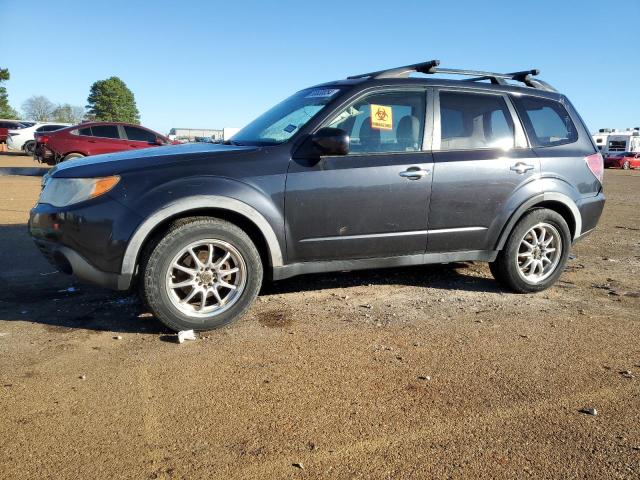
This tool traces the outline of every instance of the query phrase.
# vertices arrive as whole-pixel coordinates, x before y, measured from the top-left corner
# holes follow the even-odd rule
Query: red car
[[[53,165],[68,159],[101,154],[173,144],[168,138],[158,133],[138,125],[116,122],[90,122],[50,132],[39,133],[35,134],[35,142],[34,157],[37,161]]]
[[[604,164],[605,168],[620,168],[625,169],[636,168],[640,168],[640,153],[636,152],[625,152],[615,155],[606,157],[604,160]]]
[[[8,130],[11,129],[21,128],[21,123],[16,121],[6,120],[0,120],[0,143],[6,143],[8,136]]]

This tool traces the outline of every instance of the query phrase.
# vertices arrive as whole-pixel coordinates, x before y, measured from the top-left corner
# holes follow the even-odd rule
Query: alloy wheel
[[[562,254],[562,238],[557,228],[550,224],[541,222],[530,228],[523,237],[519,246],[516,260],[518,272],[522,279],[531,284],[537,284],[543,281],[553,274],[560,261]]]
[[[166,273],[165,283],[166,291],[173,306],[183,314],[193,317],[214,317],[227,310],[238,301],[241,296],[247,281],[247,269],[245,261],[240,253],[232,244],[216,239],[204,239],[191,243],[179,251],[171,261]]]

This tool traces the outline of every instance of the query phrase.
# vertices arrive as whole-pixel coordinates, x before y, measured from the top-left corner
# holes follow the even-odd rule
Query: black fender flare
[[[153,230],[164,221],[169,218],[186,213],[193,210],[200,210],[204,208],[213,208],[231,211],[244,216],[260,230],[266,241],[268,248],[271,267],[281,267],[283,263],[283,255],[276,235],[272,227],[265,217],[253,207],[239,200],[228,197],[213,195],[197,195],[182,198],[166,205],[149,216],[135,231],[128,244],[122,261],[121,272],[124,277],[131,278],[134,274],[138,257],[143,244]]]
[[[564,194],[557,192],[546,192],[535,196],[522,203],[510,218],[504,227],[497,243],[495,250],[500,250],[504,247],[509,235],[516,224],[524,214],[528,210],[537,205],[542,203],[551,201],[560,203],[567,207],[572,215],[575,228],[573,238],[574,242],[581,235],[582,225],[582,218],[579,210],[574,200],[570,197]]]

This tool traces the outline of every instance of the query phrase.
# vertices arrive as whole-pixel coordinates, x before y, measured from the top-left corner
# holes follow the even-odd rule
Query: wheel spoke
[[[556,251],[556,249],[554,248],[546,248],[544,252],[545,254],[547,253],[551,253]]]
[[[534,246],[538,245],[538,237],[534,227],[530,232],[532,238],[532,242],[531,242],[533,245]]]
[[[521,268],[523,272],[525,270],[534,262],[533,258],[528,258],[525,262],[520,268]]]
[[[212,244],[209,243],[208,246],[208,255],[206,263],[207,266],[209,266],[212,264],[213,258],[213,252],[214,248]]]
[[[176,263],[173,264],[173,268],[177,269],[192,276],[195,276],[197,272],[195,269],[193,269],[183,266],[176,262]]]
[[[207,294],[206,296],[207,290],[201,290],[201,303],[199,307],[198,308],[199,311],[201,311],[204,309],[206,302]]]
[[[193,259],[197,267],[201,268],[204,266],[202,262],[200,260],[197,255],[194,251],[193,248],[189,248],[189,253]]]
[[[538,239],[538,243],[540,244],[544,244],[545,239],[546,235],[546,228],[542,227],[540,230],[540,235]]]
[[[229,283],[223,280],[220,280],[219,283],[220,286],[226,288],[233,290],[237,289],[237,286]]]
[[[529,250],[530,251],[532,251],[534,247],[534,245],[529,242],[528,241],[523,239],[522,242],[522,244],[526,246]]]
[[[524,257],[528,258],[532,256],[532,253],[529,251],[527,252],[518,253],[518,257]]]
[[[212,292],[215,298],[219,305],[223,305],[223,301],[218,290],[218,288],[219,287],[215,286],[212,288]]]
[[[227,251],[223,257],[219,260],[218,260],[214,266],[215,268],[219,267],[225,263],[230,257],[231,256],[230,252]]]
[[[178,288],[182,288],[191,285],[195,286],[194,278],[190,278],[190,279],[177,283],[172,283],[171,282],[170,287],[174,289]]]
[[[227,270],[220,270],[219,273],[221,277],[225,277],[230,275],[239,271],[239,268],[235,267]]]
[[[180,301],[180,303],[187,303],[200,291],[198,288],[194,287],[191,291],[185,298]]]

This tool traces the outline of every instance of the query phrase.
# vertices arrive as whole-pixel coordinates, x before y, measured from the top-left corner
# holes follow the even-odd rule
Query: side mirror
[[[348,134],[344,130],[337,128],[326,127],[321,129],[311,136],[311,141],[316,147],[321,155],[346,155],[349,153],[350,139]]]
[[[318,159],[322,156],[347,155],[349,153],[350,139],[348,134],[343,129],[326,127],[319,130],[314,134],[307,137],[295,154],[294,158]]]

